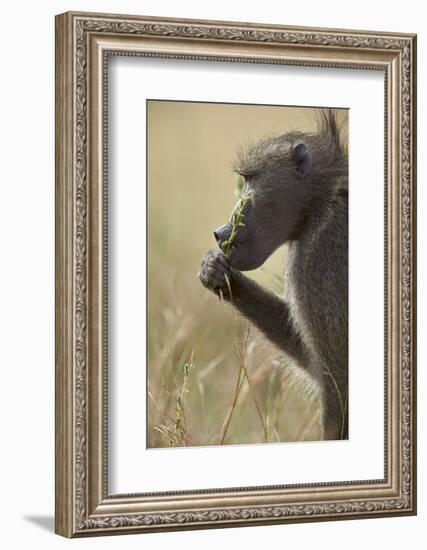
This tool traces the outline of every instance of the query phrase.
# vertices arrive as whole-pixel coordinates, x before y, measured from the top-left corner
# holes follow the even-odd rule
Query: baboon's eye
[[[244,190],[248,188],[251,183],[253,176],[251,175],[242,174],[236,171],[236,187],[235,191],[237,196],[240,196],[244,191]]]
[[[238,174],[237,177],[236,186],[236,190],[238,194],[241,194],[244,188],[245,184],[245,177],[240,174]]]
[[[241,177],[245,180],[247,181],[249,180],[255,176],[255,173],[250,173],[245,171],[241,171],[237,169],[235,169],[234,172],[236,175],[236,177]]]

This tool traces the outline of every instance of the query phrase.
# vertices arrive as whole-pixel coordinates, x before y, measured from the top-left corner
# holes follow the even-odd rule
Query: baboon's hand
[[[229,284],[231,284],[232,272],[229,262],[225,255],[218,250],[210,250],[206,255],[202,261],[199,273],[200,280],[205,287],[213,291],[219,295],[222,293],[225,296],[230,296],[230,291]]]

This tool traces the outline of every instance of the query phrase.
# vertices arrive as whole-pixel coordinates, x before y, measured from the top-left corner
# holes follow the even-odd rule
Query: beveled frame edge
[[[412,514],[416,513],[415,336],[415,236],[415,98],[416,36],[407,34],[303,28],[228,22],[202,21],[68,12],[56,17],[56,414],[56,532],[67,537],[147,531],[200,528]],[[105,54],[111,53],[218,59],[253,62],[291,63],[304,65],[382,68],[386,73],[387,177],[389,213],[387,225],[389,272],[387,325],[388,329],[389,383],[386,479],[356,483],[308,485],[278,489],[269,488],[228,491],[211,491],[142,497],[137,495],[107,496],[105,485],[104,366],[103,263],[105,259],[103,225],[104,138],[103,133],[104,102],[103,77]]]

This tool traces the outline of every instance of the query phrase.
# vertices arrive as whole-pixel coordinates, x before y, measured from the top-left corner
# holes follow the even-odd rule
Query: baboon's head
[[[242,154],[235,168],[237,173],[244,177],[244,184],[238,201],[227,224],[217,229],[214,234],[219,245],[229,258],[231,265],[238,270],[250,270],[258,268],[281,245],[289,240],[298,238],[301,226],[303,222],[311,180],[312,162],[309,143],[305,143],[302,139],[304,135],[295,133],[260,141]]]

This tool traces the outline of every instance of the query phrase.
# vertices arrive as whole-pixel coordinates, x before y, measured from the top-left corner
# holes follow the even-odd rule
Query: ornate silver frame
[[[66,537],[186,529],[416,514],[416,337],[415,328],[416,298],[415,138],[416,110],[416,36],[408,34],[302,28],[225,22],[185,20],[84,13],[66,13],[56,17],[56,514],[56,532]],[[107,488],[106,420],[105,267],[105,174],[106,61],[107,55],[130,55],[253,63],[296,64],[303,66],[361,68],[385,71],[386,244],[386,377],[385,479],[302,485],[109,496]]]

